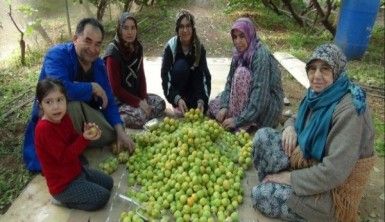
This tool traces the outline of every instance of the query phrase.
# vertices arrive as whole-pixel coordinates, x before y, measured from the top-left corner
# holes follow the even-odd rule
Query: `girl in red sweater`
[[[101,172],[82,165],[79,157],[83,152],[91,141],[99,139],[101,135],[101,131],[95,123],[84,123],[84,128],[83,132],[80,136],[75,130],[69,115],[67,113],[67,99],[65,89],[60,80],[49,79],[45,79],[37,83],[36,96],[41,112],[41,116],[35,129],[35,141],[37,154],[42,168],[42,172],[46,179],[48,188],[50,193],[57,202],[69,208],[85,210],[95,210],[101,208],[108,202],[113,185],[113,181],[111,177]]]

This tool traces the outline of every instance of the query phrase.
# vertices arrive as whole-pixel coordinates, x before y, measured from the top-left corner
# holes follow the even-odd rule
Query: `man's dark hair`
[[[104,39],[104,36],[105,32],[103,26],[97,19],[93,18],[83,18],[77,25],[75,34],[77,35],[81,35],[83,32],[86,25],[89,24],[96,28],[97,28],[101,31],[102,35],[102,39]]]

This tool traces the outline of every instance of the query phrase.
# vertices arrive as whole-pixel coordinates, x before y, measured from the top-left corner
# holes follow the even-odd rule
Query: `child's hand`
[[[100,138],[102,132],[101,131],[99,127],[94,123],[84,123],[84,128],[83,137],[88,140],[96,140]]]

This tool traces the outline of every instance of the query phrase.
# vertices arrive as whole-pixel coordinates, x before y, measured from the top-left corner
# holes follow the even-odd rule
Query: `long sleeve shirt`
[[[172,37],[168,42],[166,46],[164,51],[161,70],[162,86],[165,96],[168,102],[176,106],[178,101],[178,98],[183,97],[184,94],[191,94],[195,101],[203,100],[207,105],[211,90],[211,75],[208,69],[206,57],[206,52],[203,46],[202,46],[200,59],[199,66],[195,68],[196,72],[186,73],[186,76],[180,76],[176,77],[171,75],[175,61],[182,58],[186,60],[192,68],[194,62],[194,58],[193,53],[189,53],[188,55],[184,55],[181,46],[180,42],[177,37]],[[192,74],[191,73],[195,76],[187,76]]]
[[[147,97],[146,79],[145,77],[143,65],[143,61],[141,62],[138,74],[137,75],[139,87],[138,94],[132,93],[123,86],[122,83],[124,81],[121,68],[121,64],[116,59],[111,56],[107,56],[105,60],[108,76],[109,81],[114,94],[120,102],[127,104],[133,107],[139,107],[139,102]]]
[[[83,136],[78,134],[75,130],[68,114],[66,114],[63,118],[60,123],[53,123],[47,120],[40,119],[37,124],[35,130],[35,141],[37,154],[42,167],[42,171],[46,180],[50,193],[53,195],[57,194],[63,191],[76,177],[80,175],[81,169],[81,163],[79,159],[80,154],[82,153],[89,143]]]
[[[294,210],[300,215],[306,218],[314,218],[314,221],[329,221],[334,215],[332,200],[330,191],[345,182],[355,165],[358,159],[368,157],[373,155],[374,131],[369,110],[359,116],[355,109],[350,93],[347,93],[339,103],[334,111],[332,123],[326,145],[325,156],[321,162],[310,167],[292,171],[291,174],[291,182],[294,192],[292,196],[288,199],[288,206]],[[293,118],[288,120],[285,126],[294,126],[295,119]],[[325,214],[330,216],[324,218]]]
[[[46,55],[43,64],[40,75],[39,80],[49,77],[61,80],[66,88],[67,94],[69,101],[82,101],[88,103],[92,101],[93,95],[91,82],[81,82],[75,81],[78,73],[79,63],[74,44],[70,43],[58,44],[49,50]],[[99,84],[105,90],[108,100],[108,104],[106,108],[102,110],[103,114],[112,127],[122,123],[114,97],[111,88],[109,84],[105,66],[103,60],[98,57],[92,64],[91,68],[93,81]]]
[[[281,114],[283,107],[283,91],[281,81],[281,74],[276,61],[266,47],[267,46],[262,45],[254,52],[251,64],[249,68],[252,74],[252,78],[249,95],[249,99],[245,108],[239,115],[235,117],[235,123],[236,127],[241,126],[255,122],[258,122],[259,127],[274,127],[277,121],[277,117]],[[221,95],[220,102],[221,100],[221,108],[227,108],[229,104],[231,86],[233,78],[237,65],[234,61],[232,61],[224,90]]]

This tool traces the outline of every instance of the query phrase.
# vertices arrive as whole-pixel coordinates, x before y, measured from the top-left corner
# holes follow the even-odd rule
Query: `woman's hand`
[[[183,99],[179,99],[178,102],[178,107],[183,114],[188,111],[187,105],[186,104],[184,100]]]
[[[234,118],[228,118],[224,120],[222,124],[222,126],[226,129],[231,129],[235,128],[235,122]]]
[[[204,110],[204,101],[202,100],[198,100],[197,105],[197,107],[203,114]]]
[[[129,153],[131,154],[133,153],[135,149],[135,145],[133,141],[124,131],[123,127],[120,124],[115,126],[116,131],[117,135],[117,145],[116,143],[117,149],[117,153],[121,152],[124,148],[127,148]]]
[[[215,117],[218,122],[222,123],[224,121],[225,117],[227,114],[227,108],[221,108],[217,114],[216,117]]]
[[[267,175],[263,180],[262,182],[264,183],[269,182],[279,183],[284,184],[291,185],[291,172],[287,171],[282,171],[284,172],[279,172],[281,173]]]
[[[282,133],[282,146],[284,151],[286,155],[290,157],[292,153],[296,147],[297,143],[297,134],[294,127],[292,126],[287,126]]]
[[[101,136],[101,131],[99,127],[94,123],[84,123],[83,137],[88,140],[92,140],[91,141],[99,139]]]
[[[142,110],[143,110],[147,117],[150,116],[151,112],[153,108],[152,106],[151,108],[150,104],[149,106],[146,99],[144,99],[140,101],[139,106]]]

